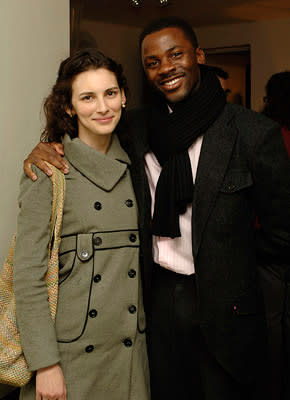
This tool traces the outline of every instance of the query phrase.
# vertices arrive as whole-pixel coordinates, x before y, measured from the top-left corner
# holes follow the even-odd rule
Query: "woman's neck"
[[[112,134],[100,135],[93,134],[89,135],[79,132],[79,136],[78,134],[79,139],[89,146],[102,153],[107,154],[111,144]]]

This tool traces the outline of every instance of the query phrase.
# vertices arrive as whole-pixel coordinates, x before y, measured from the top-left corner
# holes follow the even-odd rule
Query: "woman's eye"
[[[83,97],[82,100],[89,101],[93,98],[91,97],[93,96],[87,95]]]
[[[117,92],[115,91],[109,90],[107,93],[107,95],[110,97],[114,97],[112,96],[116,95]]]

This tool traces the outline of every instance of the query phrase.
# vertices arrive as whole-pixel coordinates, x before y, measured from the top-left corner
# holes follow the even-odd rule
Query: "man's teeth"
[[[177,83],[181,78],[181,77],[177,78],[176,78],[170,81],[164,83],[164,85],[169,86],[171,86]]]

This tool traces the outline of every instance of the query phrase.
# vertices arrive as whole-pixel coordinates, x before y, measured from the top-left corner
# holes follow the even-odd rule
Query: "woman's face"
[[[115,74],[107,69],[101,68],[86,71],[79,74],[74,78],[72,85],[72,110],[67,112],[77,116],[78,120],[78,137],[88,144],[99,140],[103,141],[107,135],[109,138],[120,120],[121,114],[122,101],[124,104],[126,100],[123,90],[120,90]]]

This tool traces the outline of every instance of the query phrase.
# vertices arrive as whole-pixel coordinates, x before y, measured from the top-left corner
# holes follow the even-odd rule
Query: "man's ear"
[[[206,62],[206,57],[204,51],[199,47],[198,46],[195,50],[198,64],[205,64]]]

